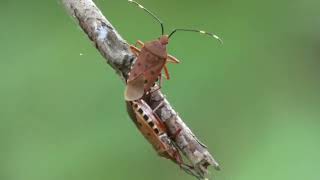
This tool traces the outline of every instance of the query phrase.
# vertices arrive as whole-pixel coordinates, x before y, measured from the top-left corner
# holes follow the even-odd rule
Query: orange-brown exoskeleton
[[[175,32],[180,31],[186,31],[197,32],[208,35],[217,39],[222,42],[218,36],[214,34],[199,30],[191,29],[175,29],[168,35],[164,35],[164,27],[162,22],[152,13],[141,5],[134,1],[130,0],[129,1],[145,11],[150,15],[157,21],[161,24],[162,35],[158,39],[148,42],[144,43],[138,39],[137,43],[143,47],[140,49],[135,46],[131,45],[130,47],[132,52],[138,57],[130,72],[129,76],[127,80],[127,84],[125,92],[125,98],[127,101],[131,101],[139,99],[147,92],[149,92],[150,88],[159,80],[159,89],[161,86],[161,72],[163,68],[167,79],[170,78],[168,70],[166,66],[167,62],[175,63],[179,63],[179,60],[172,56],[167,54],[166,47],[168,43],[170,38]]]
[[[160,120],[154,112],[157,109],[152,110],[144,100],[141,99],[136,101],[127,101],[127,109],[129,114],[131,118],[134,122],[139,130],[143,135],[149,142],[161,157],[164,157],[171,160],[177,164],[182,165],[183,163],[181,156],[178,150],[173,143],[169,137],[167,133],[167,129],[163,122]]]

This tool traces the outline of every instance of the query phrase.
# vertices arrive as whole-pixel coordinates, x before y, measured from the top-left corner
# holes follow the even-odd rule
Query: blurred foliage
[[[176,27],[193,27],[215,32],[224,39],[224,45],[204,36],[190,33],[177,33],[170,43],[169,51],[183,62],[178,65],[170,65],[172,80],[164,82],[163,90],[185,121],[208,147],[222,166],[222,172],[212,171],[210,177],[219,180],[267,180],[271,179],[292,180],[319,180],[320,128],[320,94],[319,68],[320,46],[320,1],[314,0],[248,1],[223,0],[173,1],[139,0],[143,5],[151,10],[164,21],[167,32]],[[0,50],[0,180],[99,180],[114,179],[193,180],[172,163],[158,157],[151,147],[137,130],[126,114],[123,96],[124,85],[88,40],[86,36],[66,12],[59,1],[35,1],[1,0],[0,5]],[[127,3],[127,1],[97,0],[96,3],[128,42],[133,43],[138,39],[145,41],[158,38],[160,30],[159,25],[142,11]]]

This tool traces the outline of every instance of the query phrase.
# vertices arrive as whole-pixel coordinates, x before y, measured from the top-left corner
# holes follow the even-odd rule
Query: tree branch
[[[62,0],[64,5],[69,13],[76,19],[81,27],[95,45],[95,46],[106,60],[109,65],[116,71],[123,81],[125,81],[132,65],[136,58],[131,52],[127,43],[117,32],[110,22],[106,19],[97,7],[92,0]],[[212,165],[217,169],[219,168],[218,163],[214,160],[212,156],[208,151],[206,146],[200,142],[197,138],[174,110],[164,96],[160,91],[155,91],[151,96],[147,102],[151,108],[155,108],[157,106],[163,101],[163,105],[156,111],[157,115],[163,120],[168,127],[171,134],[174,134],[177,130],[181,129],[181,131],[177,137],[173,140],[177,145],[178,147],[188,159],[194,168],[187,172],[201,179],[205,179],[205,175],[209,172],[207,170],[208,166]]]

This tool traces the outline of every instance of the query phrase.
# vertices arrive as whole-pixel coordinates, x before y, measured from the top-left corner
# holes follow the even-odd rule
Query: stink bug
[[[168,35],[164,35],[164,27],[162,21],[158,18],[151,12],[135,1],[129,0],[129,2],[134,4],[145,11],[155,19],[161,26],[161,36],[156,40],[151,41],[144,44],[142,41],[138,40],[137,42],[142,48],[140,49],[135,46],[131,45],[130,47],[133,53],[137,56],[137,60],[133,66],[130,72],[129,76],[127,80],[127,84],[125,92],[125,98],[127,101],[131,101],[139,99],[147,92],[148,92],[155,82],[159,80],[159,88],[161,88],[161,72],[163,68],[165,72],[166,79],[170,79],[166,63],[168,62],[179,63],[179,60],[172,56],[167,54],[166,47],[168,43],[171,36],[178,31],[184,31],[197,32],[208,35],[219,40],[222,44],[222,41],[217,35],[200,30],[190,29],[175,29]]]
[[[144,137],[145,137],[157,152],[159,156],[172,160],[175,163],[179,165],[181,169],[187,173],[196,177],[199,179],[205,178],[195,170],[195,167],[184,163],[181,156],[180,152],[171,138],[175,138],[180,132],[179,130],[172,136],[168,135],[168,131],[165,125],[162,121],[154,112],[160,107],[162,103],[159,104],[156,108],[152,110],[144,100],[142,99],[135,101],[126,101],[128,114]]]
[[[136,101],[127,101],[127,109],[129,114],[131,118],[134,122],[139,130],[143,135],[149,142],[161,157],[164,157],[171,160],[177,164],[182,165],[183,163],[181,156],[179,152],[169,137],[167,133],[166,127],[162,121],[157,117],[154,112],[157,109],[152,110],[144,100],[141,99]]]

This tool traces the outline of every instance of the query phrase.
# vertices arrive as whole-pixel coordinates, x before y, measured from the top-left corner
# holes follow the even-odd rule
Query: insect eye
[[[149,118],[147,115],[144,115],[143,117],[146,122]]]
[[[137,108],[139,106],[136,104],[134,104],[134,108]]]

